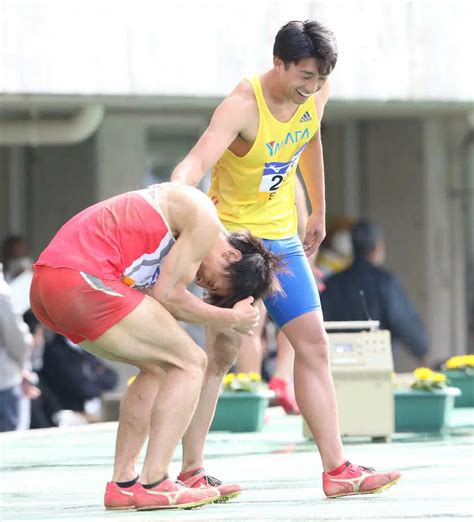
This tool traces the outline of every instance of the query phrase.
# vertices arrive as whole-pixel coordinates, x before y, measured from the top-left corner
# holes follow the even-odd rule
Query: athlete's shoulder
[[[172,202],[175,209],[186,216],[196,215],[196,212],[200,214],[204,213],[208,215],[213,219],[217,219],[217,212],[214,205],[209,197],[203,192],[197,188],[179,183],[165,183],[165,188],[166,192],[162,196]]]
[[[233,90],[226,99],[231,105],[241,110],[248,110],[257,107],[256,97],[252,85],[248,79],[243,79],[237,84]]]
[[[251,85],[248,81],[242,80],[234,89],[220,104],[216,109],[211,120],[211,126],[222,129],[227,129],[231,128],[235,135],[245,133],[249,127],[254,125],[255,118],[258,118],[258,109]]]

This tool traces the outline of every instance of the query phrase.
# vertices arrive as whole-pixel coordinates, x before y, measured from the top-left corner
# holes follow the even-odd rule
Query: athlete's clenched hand
[[[254,298],[250,296],[245,299],[240,301],[233,306],[235,321],[233,329],[240,333],[249,335],[253,335],[253,328],[257,326],[259,321],[259,309],[251,305],[253,304]]]

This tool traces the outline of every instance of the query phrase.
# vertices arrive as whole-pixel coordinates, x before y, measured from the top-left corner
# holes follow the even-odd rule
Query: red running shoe
[[[288,383],[284,380],[276,377],[272,377],[267,385],[269,389],[275,392],[276,403],[283,408],[286,414],[293,415],[299,415],[300,411],[297,404],[295,399],[288,389]]]
[[[190,509],[214,502],[219,495],[219,491],[215,488],[192,489],[179,482],[174,482],[167,477],[156,486],[149,489],[141,486],[135,494],[135,505],[138,510],[178,509]]]
[[[135,503],[134,494],[142,486],[137,482],[130,487],[126,488],[120,487],[114,482],[107,482],[104,498],[104,505],[107,510],[126,510],[135,508]]]
[[[215,502],[219,503],[228,501],[236,497],[241,494],[241,487],[235,484],[225,485],[219,480],[206,474],[203,468],[196,468],[198,469],[186,472],[181,472],[178,477],[178,480],[187,486],[194,489],[198,489],[214,487],[219,491],[219,495]]]
[[[400,473],[395,471],[384,473],[380,473],[371,468],[354,465],[347,461],[344,467],[340,473],[336,475],[331,475],[323,471],[323,489],[326,496],[332,498],[349,495],[368,494],[378,493],[396,484],[401,477]]]

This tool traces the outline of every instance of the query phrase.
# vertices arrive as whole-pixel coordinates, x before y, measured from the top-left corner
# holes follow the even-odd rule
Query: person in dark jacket
[[[57,398],[61,408],[78,412],[84,412],[85,404],[89,400],[100,397],[104,392],[113,389],[117,382],[118,378],[116,371],[106,365],[102,361],[79,346],[72,343],[64,336],[56,334],[52,340],[46,343],[43,358],[43,367],[40,376]]]
[[[391,332],[393,352],[396,359],[397,345],[401,342],[406,346],[421,365],[425,365],[429,347],[428,337],[421,319],[398,279],[393,273],[381,267],[385,259],[385,244],[382,230],[378,225],[365,221],[360,221],[354,227],[351,234],[354,257],[354,261],[349,268],[325,280],[326,288],[321,297],[325,321],[347,321],[372,319],[380,321],[380,327]]]

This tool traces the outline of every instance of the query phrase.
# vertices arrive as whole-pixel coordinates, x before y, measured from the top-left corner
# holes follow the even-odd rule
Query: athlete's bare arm
[[[310,141],[300,157],[299,165],[311,203],[311,213],[307,223],[305,236],[303,242],[305,249],[306,255],[310,256],[316,252],[325,236],[325,194],[324,171],[323,152],[320,128]],[[325,106],[329,96],[329,83],[325,82],[323,88],[314,95],[315,99],[316,109],[320,124],[323,116]]]
[[[202,260],[212,249],[218,237],[224,230],[219,220],[214,206],[207,196],[194,188],[183,188],[170,194],[167,212],[172,228],[179,229],[179,236],[175,244],[165,257],[161,267],[160,275],[150,295],[156,299],[177,319],[192,323],[198,323],[217,328],[235,328],[243,332],[250,331],[258,319],[258,314],[250,305],[254,298],[248,298],[230,310],[207,304],[187,290],[187,286],[193,281]]]
[[[183,160],[177,165],[171,176],[171,181],[184,183],[195,187],[201,180],[205,174],[219,159],[230,145],[240,136],[246,138],[248,134],[252,132],[252,125],[256,108],[256,102],[249,82],[243,80],[236,88],[216,109],[207,128],[198,141]]]

